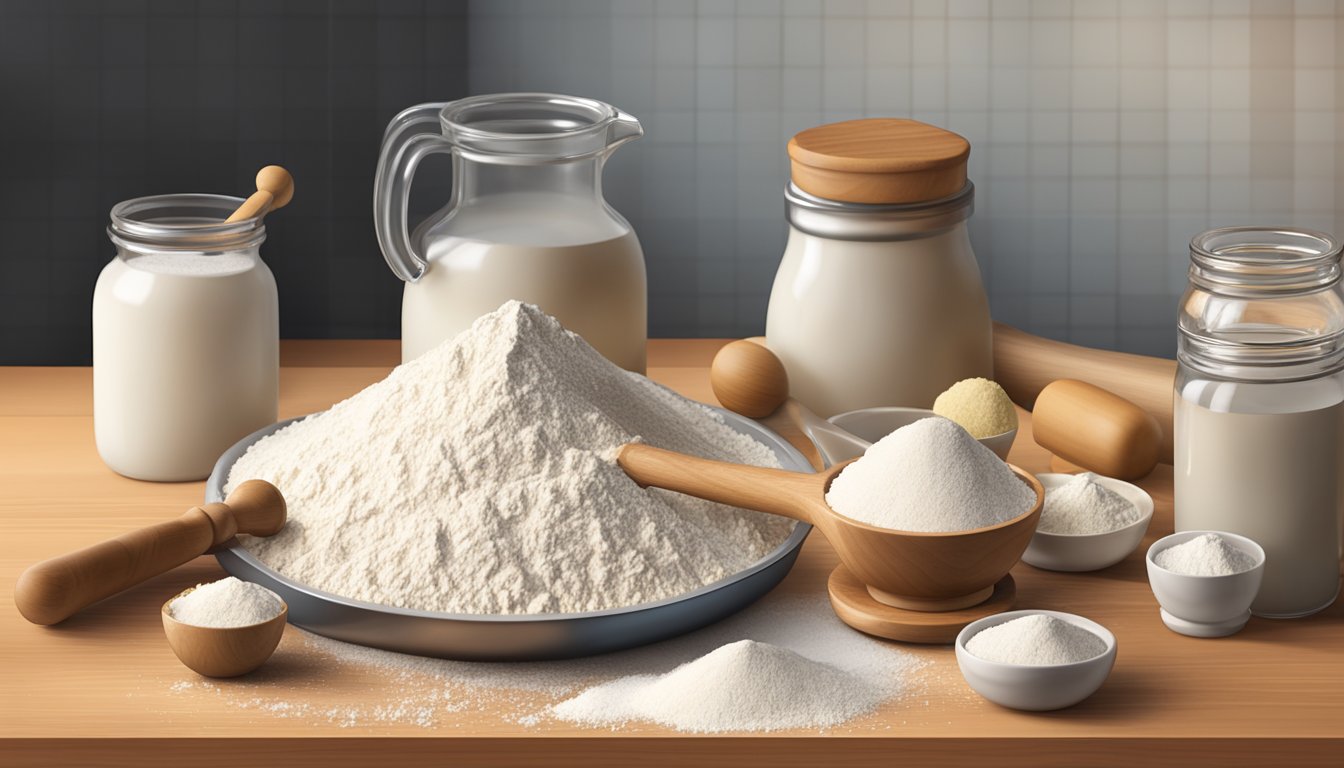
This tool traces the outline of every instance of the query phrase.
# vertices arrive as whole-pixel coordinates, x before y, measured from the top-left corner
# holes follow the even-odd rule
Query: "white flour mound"
[[[791,650],[752,640],[741,640],[721,647],[665,674],[624,677],[592,688],[555,706],[551,712],[561,719],[592,725],[647,721],[690,732],[761,731],[838,725],[873,710],[884,698],[880,689],[862,678],[831,665],[812,660]]]
[[[1026,512],[1035,504],[1035,493],[1013,473],[1004,462],[955,423],[942,417],[929,417],[900,428],[871,446],[862,457],[844,469],[832,482],[825,499],[835,512],[861,522],[887,529],[920,532],[945,532],[970,530],[1002,523]]]
[[[281,612],[283,604],[279,597],[268,589],[257,584],[239,580],[233,576],[221,580],[199,585],[187,594],[173,600],[169,605],[169,613],[177,621],[194,626],[218,628],[243,627],[262,623],[274,618]]]
[[[1199,576],[1225,576],[1251,570],[1256,564],[1256,558],[1229,543],[1222,537],[1212,533],[1206,533],[1182,543],[1160,551],[1153,557],[1156,564],[1162,568],[1177,574]]]
[[[966,642],[966,650],[977,657],[994,662],[1022,665],[1054,665],[1075,663],[1099,656],[1106,651],[1106,643],[1095,634],[1075,624],[1044,614],[1031,614],[984,629],[973,636]]]
[[[1140,510],[1123,496],[1097,482],[1095,473],[1086,472],[1077,475],[1062,485],[1047,490],[1038,530],[1050,533],[1082,535],[1105,533],[1118,530],[1138,521],[1141,516]]]
[[[510,301],[465,331],[349,399],[255,443],[232,468],[226,490],[250,478],[266,479],[280,488],[288,503],[288,523],[275,537],[246,539],[246,546],[266,564],[300,583],[358,600],[406,608],[469,614],[572,613],[639,604],[682,594],[744,569],[777,547],[792,532],[792,521],[637,486],[614,462],[620,446],[635,441],[710,458],[764,466],[779,466],[769,448],[727,426],[715,412],[614,365],[535,306]]]

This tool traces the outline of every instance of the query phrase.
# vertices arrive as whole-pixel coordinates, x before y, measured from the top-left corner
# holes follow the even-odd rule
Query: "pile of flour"
[[[1105,533],[1118,530],[1138,521],[1142,516],[1138,508],[1121,495],[1097,482],[1095,474],[1087,472],[1075,476],[1062,485],[1047,490],[1038,530],[1050,533],[1082,535]]]
[[[1162,568],[1179,574],[1198,576],[1225,576],[1248,571],[1256,566],[1256,557],[1230,544],[1222,537],[1213,533],[1206,533],[1182,543],[1157,552],[1153,559]]]
[[[200,627],[225,628],[250,626],[274,619],[283,609],[283,602],[275,593],[257,584],[239,580],[233,576],[221,580],[199,585],[188,593],[173,600],[169,605],[169,614],[179,622]]]
[[[1046,614],[1031,614],[984,629],[973,636],[966,643],[966,650],[975,656],[990,661],[1020,665],[1054,665],[1075,663],[1097,657],[1106,651],[1106,643],[1095,634],[1073,623]]]
[[[751,640],[743,640],[726,645],[662,675],[629,676],[592,688],[553,707],[553,714],[561,719],[591,725],[618,725],[631,721],[647,721],[690,732],[763,731],[837,725],[872,711],[886,697],[876,684],[834,666],[809,659],[789,649]]]
[[[620,446],[635,441],[710,458],[764,466],[779,466],[770,449],[731,428],[713,411],[614,365],[535,306],[512,302],[477,320],[471,328],[347,400],[257,442],[232,468],[225,490],[253,477],[271,481],[286,495],[289,517],[285,528],[274,537],[245,539],[245,545],[270,567],[303,584],[354,599],[404,608],[471,614],[566,613],[599,610],[654,601],[690,591],[741,570],[782,544],[794,524],[783,518],[729,508],[669,492],[640,489],[614,462]]]
[[[945,532],[971,530],[1004,522],[1027,512],[1035,503],[1035,494],[998,456],[971,437],[963,428],[943,417],[927,417],[901,428],[871,446],[862,457],[844,469],[832,482],[825,501],[839,514],[877,527],[913,532]]]

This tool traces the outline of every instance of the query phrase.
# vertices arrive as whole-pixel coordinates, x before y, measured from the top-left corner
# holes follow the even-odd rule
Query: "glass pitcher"
[[[644,372],[647,319],[647,286],[642,250],[630,224],[606,203],[601,190],[602,168],[615,148],[643,134],[636,118],[596,100],[551,94],[518,93],[476,96],[452,102],[418,105],[395,116],[385,134],[375,180],[374,220],[380,248],[393,272],[405,282],[402,310],[402,360],[407,362],[469,327],[474,320],[513,298],[537,305],[617,364],[631,371]],[[434,153],[451,153],[453,166],[451,201],[412,231],[407,224],[407,204],[413,176],[421,160]]]

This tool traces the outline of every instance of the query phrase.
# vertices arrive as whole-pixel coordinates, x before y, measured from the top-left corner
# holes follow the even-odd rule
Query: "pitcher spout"
[[[611,123],[608,130],[607,145],[608,152],[628,142],[641,137],[644,133],[642,126],[637,118],[623,111],[617,110],[616,114]]]

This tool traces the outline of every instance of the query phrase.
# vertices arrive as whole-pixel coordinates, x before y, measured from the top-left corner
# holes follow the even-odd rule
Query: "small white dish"
[[[896,430],[922,419],[939,415],[930,409],[899,407],[875,407],[846,412],[830,417],[829,422],[870,443],[874,443]],[[1017,433],[1016,428],[1008,432],[978,439],[979,443],[989,448],[1002,459],[1006,460]],[[836,463],[860,455],[856,454],[835,459]]]
[[[1159,539],[1147,550],[1146,563],[1150,586],[1161,608],[1160,614],[1165,625],[1174,632],[1195,637],[1222,637],[1234,634],[1243,628],[1251,616],[1250,607],[1257,595],[1262,581],[1265,558],[1264,550],[1254,540],[1235,534],[1218,531],[1182,531]],[[1234,574],[1218,576],[1202,576],[1177,573],[1163,568],[1156,563],[1156,555],[1162,551],[1210,532],[1221,537],[1229,544],[1253,556],[1256,562],[1254,568]]]
[[[1095,482],[1122,496],[1141,512],[1140,519],[1117,530],[1096,534],[1071,534],[1036,531],[1022,557],[1024,562],[1041,569],[1068,572],[1094,571],[1109,567],[1123,560],[1138,548],[1150,524],[1154,510],[1153,498],[1140,487],[1127,482],[1098,475]],[[1076,475],[1056,473],[1043,473],[1036,475],[1047,493],[1073,479]]]
[[[959,633],[955,641],[955,653],[959,668],[970,687],[986,699],[1009,708],[1032,711],[1050,711],[1073,706],[1095,693],[1105,681],[1114,665],[1118,645],[1113,634],[1100,624],[1074,614],[1045,610],[1017,610],[994,615],[972,622]],[[1048,665],[1020,665],[991,661],[976,656],[966,649],[967,642],[982,630],[1028,615],[1047,615],[1069,622],[1098,636],[1105,643],[1105,650],[1093,658],[1070,664]]]

